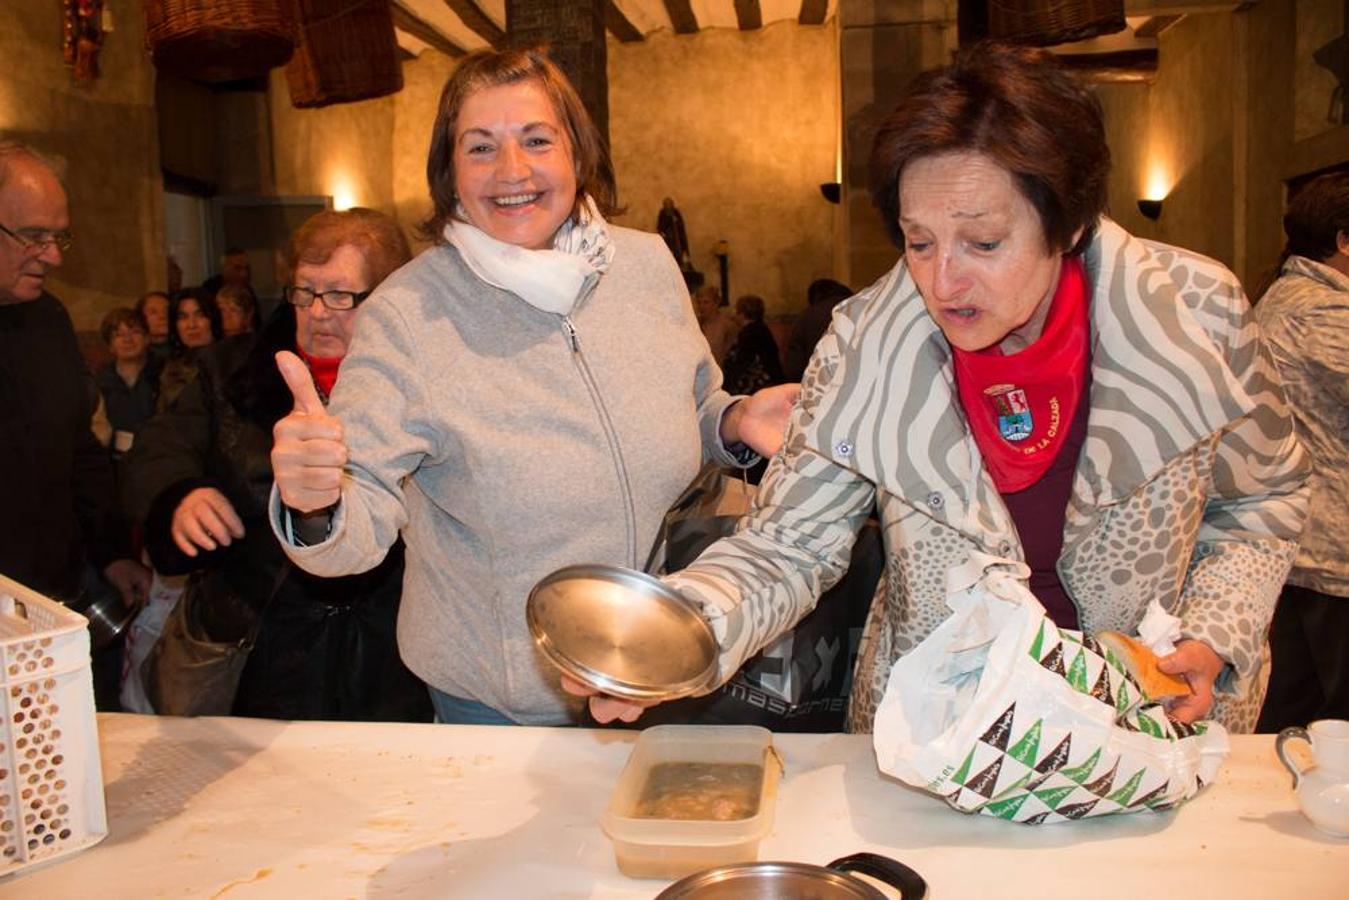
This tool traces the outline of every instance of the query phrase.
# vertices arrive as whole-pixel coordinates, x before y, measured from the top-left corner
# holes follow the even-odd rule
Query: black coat
[[[361,574],[324,580],[290,564],[268,525],[267,503],[272,484],[270,457],[273,424],[290,409],[290,396],[272,359],[277,349],[294,349],[295,319],[287,307],[259,335],[240,334],[199,351],[199,373],[170,407],[143,427],[126,461],[125,499],[130,510],[145,521],[145,543],[157,570],[166,574],[194,573],[194,587],[202,601],[202,622],[214,640],[236,640],[244,636],[260,614],[264,619],[242,677],[234,709],[238,715],[296,719],[430,721],[431,710],[426,687],[400,661],[394,629],[402,586],[403,546],[398,542],[380,566]],[[229,499],[244,525],[246,536],[223,549],[189,558],[175,546],[169,531],[174,509],[191,490],[205,486],[217,488]]]
[[[104,400],[105,410],[109,423],[115,431],[124,431],[135,434],[145,422],[155,414],[162,364],[158,357],[148,355],[134,385],[128,386],[116,369],[116,361],[110,361],[95,374],[95,383]]]
[[[722,365],[725,390],[733,394],[750,394],[762,388],[783,383],[785,380],[776,342],[768,326],[763,321],[752,321],[743,326]]]
[[[123,535],[117,530],[113,465],[107,450],[93,436],[90,425],[97,398],[96,388],[81,355],[69,315],[56,298],[46,294],[33,301],[0,305],[0,573],[56,598],[71,601],[80,594],[89,563],[98,569],[127,552]]]

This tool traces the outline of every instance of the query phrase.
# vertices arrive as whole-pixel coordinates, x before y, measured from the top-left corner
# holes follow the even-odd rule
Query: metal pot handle
[[[858,872],[878,879],[899,890],[902,900],[924,900],[927,895],[927,885],[925,880],[915,871],[906,865],[895,860],[875,854],[863,852],[849,855],[829,863],[828,868],[846,872]]]

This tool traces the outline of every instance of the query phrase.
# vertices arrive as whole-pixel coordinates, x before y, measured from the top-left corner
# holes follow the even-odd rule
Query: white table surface
[[[577,729],[278,722],[227,718],[177,719],[105,713],[98,718],[110,833],[100,844],[73,856],[0,879],[0,897],[484,897],[651,897],[668,883],[630,879],[620,874],[598,821],[636,733]],[[899,858],[928,879],[931,898],[1179,898],[1234,897],[1349,898],[1349,842],[1322,835],[1302,818],[1269,736],[1234,736],[1232,753],[1215,784],[1180,810],[1031,827],[957,813],[932,797],[878,775],[868,736],[775,735],[785,766],[773,831],[760,847],[760,858],[821,863],[863,849]]]

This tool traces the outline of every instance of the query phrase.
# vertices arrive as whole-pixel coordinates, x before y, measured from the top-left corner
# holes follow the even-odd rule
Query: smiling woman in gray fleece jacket
[[[770,452],[777,446],[796,388],[774,389],[737,403],[720,388],[721,376],[694,318],[681,275],[660,238],[604,223],[614,197],[608,159],[570,85],[538,51],[512,50],[467,58],[444,88],[429,164],[440,243],[391,276],[361,308],[356,333],[326,413],[296,377],[296,411],[275,429],[273,521],[293,561],[312,573],[335,576],[376,566],[402,531],[408,560],[397,637],[406,664],[430,685],[442,721],[559,724],[579,721],[584,702],[561,691],[555,670],[535,651],[525,620],[525,601],[532,586],[551,570],[582,561],[641,567],[666,510],[706,459],[742,465],[754,456],[739,441]],[[282,358],[283,374],[299,362]]]

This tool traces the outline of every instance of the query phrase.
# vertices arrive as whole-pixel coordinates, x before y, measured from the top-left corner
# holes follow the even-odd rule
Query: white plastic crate
[[[11,580],[0,575],[0,710],[4,713],[0,735],[0,876],[92,846],[107,835],[107,827],[96,725],[87,622],[81,615]]]

